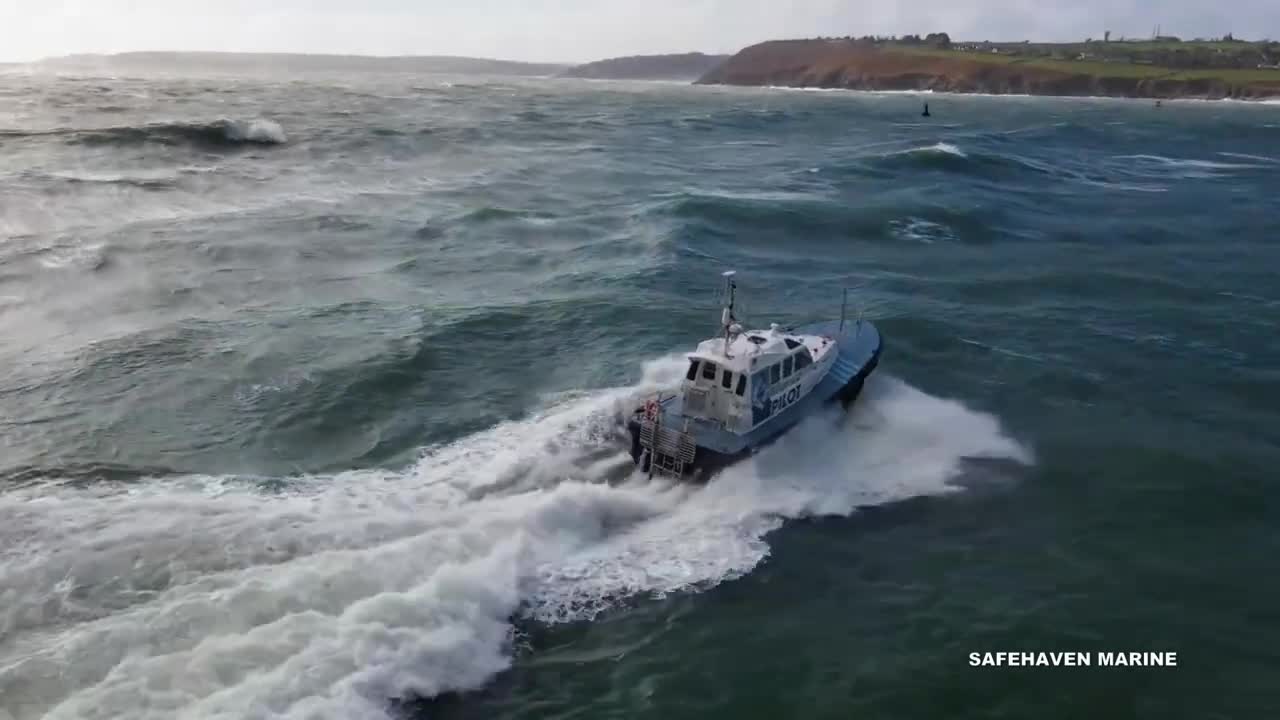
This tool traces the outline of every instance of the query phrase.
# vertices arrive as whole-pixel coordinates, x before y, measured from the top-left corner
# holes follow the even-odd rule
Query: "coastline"
[[[1046,97],[1096,97],[1159,100],[1236,100],[1252,102],[1280,99],[1280,70],[1217,69],[1178,69],[1147,64],[1049,61],[1005,55],[897,46],[881,46],[853,41],[817,40],[768,41],[744,49],[698,80],[696,84],[832,89],[874,92],[938,93]]]
[[[916,96],[1015,98],[1051,98],[1069,100],[1158,101],[1170,103],[1233,103],[1256,106],[1280,106],[1280,90],[1275,95],[1253,96],[1200,96],[1192,95],[1180,96],[1113,94],[1070,94],[1039,92],[1000,92],[989,90],[942,90],[930,88],[910,89],[895,89],[852,87],[834,85],[828,86],[731,83],[707,82],[700,80],[691,84],[698,86],[734,88],[753,88],[778,91],[828,93],[847,93],[892,96]]]
[[[1256,98],[1244,98],[1226,97],[1216,98],[1194,97],[1159,98],[1106,95],[1068,95],[1017,93],[963,92],[927,89],[919,90],[887,90],[840,87],[823,87],[780,85],[735,85],[715,83],[693,83],[703,87],[744,88],[774,91],[889,96],[965,97],[1005,99],[1046,99],[1129,102],[1160,100],[1167,103],[1232,103],[1251,106],[1280,106],[1280,96]]]

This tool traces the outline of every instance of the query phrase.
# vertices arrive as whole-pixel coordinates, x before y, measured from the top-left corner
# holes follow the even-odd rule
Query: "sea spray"
[[[25,538],[0,577],[5,632],[16,636],[0,653],[0,693],[19,709],[18,720],[36,717],[375,717],[385,715],[390,700],[479,687],[511,663],[511,616],[521,613],[542,622],[588,620],[622,599],[704,588],[750,571],[769,553],[765,535],[788,517],[850,513],[858,507],[955,490],[949,483],[965,456],[996,456],[1029,463],[1030,453],[1003,434],[997,421],[889,378],[875,378],[850,418],[833,413],[811,419],[761,455],[720,475],[705,487],[652,483],[638,475],[613,486],[574,473],[557,456],[576,439],[581,446],[641,393],[673,383],[681,363],[675,357],[651,364],[641,386],[592,393],[430,451],[404,472],[362,471],[299,479],[289,491],[272,495],[224,478],[157,480],[138,487],[80,489],[48,486],[0,495],[6,545]],[[495,490],[492,479],[514,471],[535,474],[547,463],[560,468],[560,481],[531,489],[517,480]]]
[[[248,142],[262,144],[285,144],[288,138],[280,124],[270,120],[258,119],[248,121],[226,120],[221,121],[224,135],[230,142]]]

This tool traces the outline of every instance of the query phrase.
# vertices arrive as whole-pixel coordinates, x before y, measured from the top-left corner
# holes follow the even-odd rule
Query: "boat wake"
[[[15,719],[84,717],[386,717],[390,700],[477,688],[513,662],[514,617],[543,622],[583,621],[623,600],[706,588],[751,571],[770,552],[766,535],[790,517],[852,514],[858,507],[953,491],[965,457],[990,457],[1032,463],[1030,452],[1005,434],[996,420],[888,377],[872,377],[852,414],[814,417],[751,460],[730,468],[703,487],[652,482],[630,473],[626,448],[617,441],[619,417],[643,394],[678,383],[686,361],[677,356],[648,363],[640,385],[553,399],[538,413],[432,449],[405,471],[367,470],[266,482],[238,477],[186,477],[91,486],[44,483],[0,494],[0,638],[0,696]]]

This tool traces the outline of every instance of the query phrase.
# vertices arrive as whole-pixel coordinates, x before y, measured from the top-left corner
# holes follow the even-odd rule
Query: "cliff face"
[[[698,80],[701,84],[762,85],[859,89],[864,90],[924,90],[965,93],[1174,98],[1256,98],[1280,96],[1280,71],[1273,80],[1233,81],[1230,76],[1183,79],[1170,71],[1162,77],[1159,69],[1141,66],[1147,75],[1132,73],[1133,66],[1119,65],[1111,72],[1074,71],[1068,61],[1053,67],[1004,59],[975,58],[959,52],[929,53],[838,41],[806,40],[767,42],[744,49]],[[1081,63],[1082,70],[1093,70],[1099,64]]]
[[[603,79],[694,80],[705,76],[730,56],[688,53],[687,54],[620,57],[589,63],[571,68],[561,73],[567,77]]]

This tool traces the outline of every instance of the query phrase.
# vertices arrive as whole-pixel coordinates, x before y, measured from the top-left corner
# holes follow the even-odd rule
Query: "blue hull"
[[[812,414],[837,401],[847,407],[860,393],[867,377],[878,365],[883,345],[881,335],[870,322],[863,321],[847,325],[848,329],[841,334],[838,322],[825,322],[793,328],[795,333],[827,335],[837,339],[839,350],[835,364],[815,389],[795,404],[745,435],[731,433],[705,421],[693,421],[689,429],[698,447],[689,473],[696,478],[706,478],[715,472],[748,456],[775,441],[787,431]],[[679,397],[664,399],[661,404],[662,423],[678,427],[683,423]],[[628,424],[632,442],[631,455],[638,464],[644,462],[640,441],[640,424],[643,408],[638,408]]]

